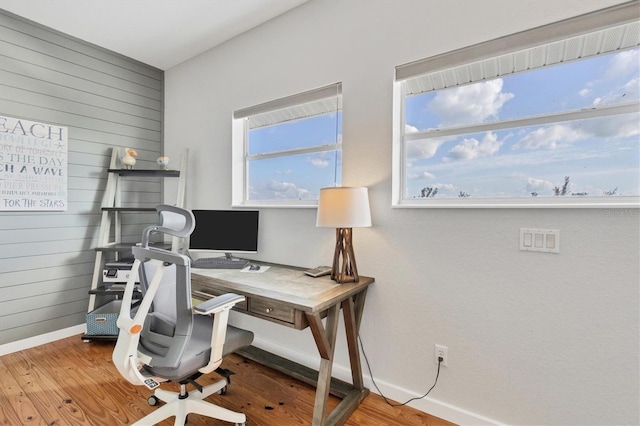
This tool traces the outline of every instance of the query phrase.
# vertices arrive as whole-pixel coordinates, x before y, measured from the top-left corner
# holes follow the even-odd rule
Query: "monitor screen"
[[[257,253],[258,247],[258,225],[259,211],[237,210],[192,210],[195,218],[195,228],[190,237],[189,251],[196,251],[200,250],[227,253]]]

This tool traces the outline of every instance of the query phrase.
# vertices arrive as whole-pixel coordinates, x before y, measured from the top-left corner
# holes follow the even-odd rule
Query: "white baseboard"
[[[502,425],[496,421],[429,397],[411,402],[408,406],[459,425]],[[259,338],[255,335],[254,342],[255,346],[303,365],[317,370],[320,357],[311,357],[307,355]],[[388,398],[398,401],[403,401],[422,396],[377,378],[376,383],[381,392]],[[350,367],[334,363],[332,371],[333,377],[351,383]],[[370,376],[363,374],[365,385],[372,392],[378,394],[378,390],[374,386]]]
[[[76,335],[81,334],[86,332],[86,324],[82,324],[80,325],[74,326],[60,330],[9,343],[0,345],[0,356],[31,348]]]

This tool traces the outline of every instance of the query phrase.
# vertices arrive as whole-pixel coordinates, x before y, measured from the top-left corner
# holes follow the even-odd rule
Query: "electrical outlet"
[[[437,365],[439,361],[440,356],[442,359],[441,366],[446,367],[447,365],[447,356],[448,348],[445,346],[435,344],[434,360]]]

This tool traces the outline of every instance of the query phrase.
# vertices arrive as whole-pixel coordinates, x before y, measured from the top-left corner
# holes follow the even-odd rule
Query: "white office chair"
[[[142,300],[136,308],[131,308],[135,282],[134,273],[127,283],[117,324],[120,330],[112,358],[117,370],[132,384],[146,386],[155,392],[147,401],[153,406],[159,401],[165,401],[165,405],[138,421],[133,425],[150,425],[175,415],[175,425],[185,425],[188,413],[194,413],[215,418],[245,426],[246,420],[244,413],[237,413],[202,400],[214,393],[225,393],[228,381],[224,379],[203,388],[194,381],[199,377],[215,370],[220,366],[224,355],[251,344],[254,333],[227,325],[229,311],[233,305],[244,300],[243,296],[225,294],[198,305],[192,309],[190,270],[190,259],[184,255],[148,246],[151,233],[162,233],[173,236],[184,237],[190,235],[195,226],[193,214],[188,210],[160,204],[157,208],[160,220],[158,225],[144,229],[141,246],[132,248],[135,260],[131,271],[138,271]],[[180,393],[159,389],[159,383],[170,381],[180,383]],[[186,387],[189,382],[197,389],[187,393]]]

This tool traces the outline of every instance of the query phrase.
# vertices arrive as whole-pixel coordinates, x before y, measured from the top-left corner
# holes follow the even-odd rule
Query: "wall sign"
[[[67,209],[67,164],[68,128],[54,125],[15,118],[0,115],[0,211],[46,211]]]

